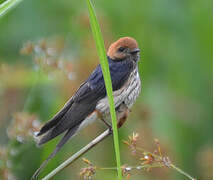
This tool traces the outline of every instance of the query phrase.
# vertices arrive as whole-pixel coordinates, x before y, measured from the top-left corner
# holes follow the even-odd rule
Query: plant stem
[[[8,0],[6,1],[1,4],[0,5],[0,17],[1,17],[5,14],[10,10],[20,3],[22,0]]]
[[[190,175],[179,168],[172,164],[171,163],[170,167],[177,171],[181,174],[192,180],[197,180],[191,176]]]
[[[43,178],[41,179],[43,180],[47,180],[51,178],[61,171],[76,160],[81,156],[86,153],[86,152],[92,148],[104,139],[111,134],[112,134],[112,130],[108,129],[109,130],[104,131],[102,134],[97,137],[84,147],[76,153],[69,158],[55,169],[52,171],[47,175]]]
[[[113,96],[112,85],[109,67],[108,61],[106,55],[104,44],[100,28],[95,12],[94,8],[90,0],[86,0],[88,8],[90,20],[90,23],[92,31],[99,57],[102,71],[105,83],[106,89],[107,94],[109,103],[111,119],[112,119],[113,136],[115,152],[117,165],[118,171],[118,179],[121,180],[122,180],[121,162],[120,157],[119,140],[118,135],[117,124],[115,108]]]

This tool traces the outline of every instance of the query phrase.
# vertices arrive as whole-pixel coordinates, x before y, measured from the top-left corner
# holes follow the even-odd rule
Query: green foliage
[[[127,36],[132,36],[138,41],[141,52],[141,59],[139,66],[142,82],[142,94],[133,107],[128,120],[119,131],[119,138],[123,139],[133,132],[139,132],[143,145],[150,145],[154,138],[158,138],[165,153],[169,155],[173,161],[187,172],[200,179],[213,179],[213,159],[213,143],[212,139],[213,133],[212,129],[213,125],[213,102],[212,98],[213,86],[212,55],[213,29],[212,13],[213,1],[204,1],[198,0],[188,1],[172,0],[133,0],[98,0],[94,1],[107,49],[109,44],[120,37]],[[43,37],[48,39],[57,35],[65,39],[65,46],[61,54],[71,65],[67,66],[74,78],[68,81],[62,70],[51,70],[48,74],[45,70],[39,79],[32,97],[29,99],[26,111],[37,115],[41,122],[47,122],[65,103],[79,86],[89,75],[97,64],[98,60],[91,36],[90,27],[85,1],[63,0],[25,0],[0,20],[0,146],[5,146],[12,140],[7,137],[6,130],[11,122],[11,115],[17,111],[22,111],[31,88],[37,76],[32,58],[21,55],[19,52],[24,42],[35,41]],[[59,139],[38,149],[33,142],[27,150],[19,149],[21,153],[29,153],[22,158],[23,162],[16,161],[9,164],[17,170],[12,172],[17,180],[28,179],[40,164],[54,148]],[[66,158],[77,151],[103,130],[102,125],[97,122],[85,129],[69,142],[48,166],[42,174],[47,174]],[[112,139],[108,138],[96,148],[88,153],[86,157],[98,165],[106,167],[115,166],[114,162],[115,158],[112,143]],[[138,180],[167,179],[182,180],[183,177],[172,171],[167,172],[159,170],[148,173],[133,174],[130,179]],[[62,180],[79,179],[77,172],[84,166],[78,160],[74,165],[53,178],[57,180]],[[95,179],[107,180],[116,178],[116,172],[101,171],[95,175]],[[125,147],[121,143],[120,148],[123,163],[137,164],[133,161]],[[12,152],[9,156],[20,156]],[[33,168],[29,167],[29,163],[32,163]],[[25,147],[21,143],[19,147]]]
[[[113,134],[115,151],[117,163],[118,172],[118,176],[120,180],[122,179],[121,164],[120,159],[119,140],[118,135],[117,124],[115,108],[114,104],[112,86],[111,79],[108,62],[106,55],[106,53],[102,36],[101,32],[97,19],[93,6],[90,0],[87,0],[87,3],[90,17],[90,21],[91,27],[98,52],[100,60],[100,62],[104,78],[109,102],[111,118],[112,120]]]

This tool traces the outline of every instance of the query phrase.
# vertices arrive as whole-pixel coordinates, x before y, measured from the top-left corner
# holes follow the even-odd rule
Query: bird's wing
[[[73,98],[71,98],[58,113],[50,120],[43,126],[37,135],[38,136],[45,134],[45,133],[56,125],[61,119],[71,106],[73,103]]]
[[[84,103],[97,100],[102,93],[102,97],[103,96],[105,92],[102,92],[100,91],[104,89],[104,85],[102,76],[97,74],[100,74],[100,67],[98,66],[90,76],[87,81],[82,84],[76,92],[69,100],[59,112],[50,120],[43,126],[37,136],[40,136],[44,134],[48,131],[55,127],[58,123],[64,119],[63,117],[65,116],[67,112],[71,112],[72,108],[71,108],[74,103],[76,107],[76,103],[84,102],[83,103],[83,104],[79,106],[79,107],[83,105]],[[99,83],[98,85],[94,85],[95,83]],[[70,116],[70,120],[72,121],[72,119]]]
[[[38,136],[47,132],[39,141],[39,145],[43,144],[57,136],[62,133],[68,129],[73,128],[80,125],[83,120],[91,113],[95,110],[96,105],[99,100],[106,96],[106,92],[105,85],[102,72],[100,65],[98,65],[88,79],[81,85],[77,91],[60,112],[50,121],[42,128]],[[129,61],[117,62],[109,61],[110,73],[111,73],[113,90],[117,90],[123,86],[129,75],[131,66],[127,62]]]
[[[75,127],[80,125],[83,120],[91,113],[95,110],[96,105],[98,101],[106,95],[103,77],[102,77],[98,75],[94,78],[98,81],[100,81],[97,85],[93,85],[90,80],[89,80],[82,84],[75,94],[73,96],[59,113],[50,121],[42,128],[38,135],[39,137],[42,133],[46,132],[46,133],[40,140],[38,144],[39,145],[41,145],[52,139],[62,133],[68,129],[70,129],[75,128]],[[99,73],[95,72],[93,73],[97,74]]]
[[[99,83],[99,85],[93,87],[91,86],[89,81],[85,81],[87,82],[83,83],[74,95],[66,104],[62,110],[50,121],[45,125],[44,126],[41,130],[43,132],[47,129],[46,133],[40,140],[38,144],[39,145],[41,145],[48,141],[52,139],[66,130],[66,134],[64,136],[57,145],[55,149],[49,156],[36,171],[32,177],[31,180],[36,178],[47,164],[56,154],[68,140],[70,138],[76,133],[80,124],[89,114],[93,112],[96,106],[97,101],[103,96],[105,96],[103,83]],[[47,130],[50,126],[51,128]]]

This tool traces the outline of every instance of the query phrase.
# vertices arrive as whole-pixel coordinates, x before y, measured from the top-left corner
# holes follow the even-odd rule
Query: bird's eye
[[[120,47],[118,50],[120,52],[122,52],[126,49],[124,47]]]

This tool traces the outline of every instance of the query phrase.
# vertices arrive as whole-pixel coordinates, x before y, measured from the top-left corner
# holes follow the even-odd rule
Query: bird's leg
[[[124,103],[120,105],[116,112],[117,117],[118,121],[117,126],[119,128],[124,124],[130,112],[130,108],[129,110],[128,108]]]
[[[103,123],[104,121],[104,123],[108,128],[108,129],[112,130],[112,128],[111,124],[106,121],[103,116],[102,113],[97,110],[96,111],[98,115],[98,117]]]
[[[131,110],[123,103],[117,107],[116,110],[117,123],[117,127],[120,128],[125,122]],[[112,125],[106,121],[102,114],[102,113],[97,110],[96,111],[96,112],[98,116],[99,119],[103,121],[106,126],[111,130],[112,130]]]
[[[103,119],[105,118],[101,118],[101,119],[107,127],[111,130],[112,128],[111,124],[109,123],[105,120]]]

